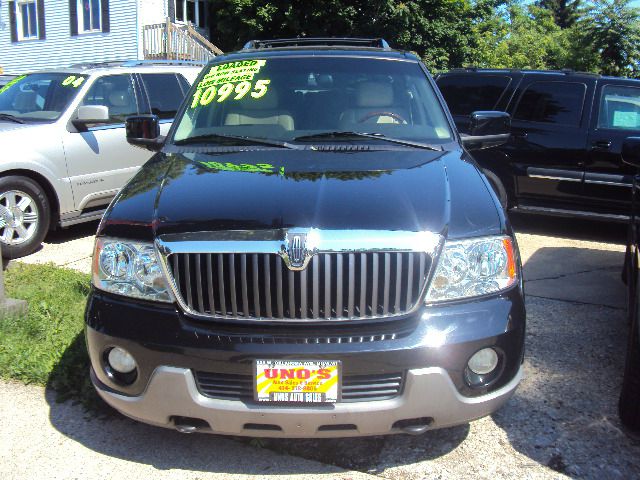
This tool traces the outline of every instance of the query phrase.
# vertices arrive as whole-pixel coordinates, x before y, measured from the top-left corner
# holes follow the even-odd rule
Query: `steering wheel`
[[[358,123],[363,123],[372,118],[377,117],[382,117],[384,116],[389,117],[395,120],[400,124],[407,124],[408,122],[400,115],[394,112],[382,111],[374,111],[368,113],[359,119]]]

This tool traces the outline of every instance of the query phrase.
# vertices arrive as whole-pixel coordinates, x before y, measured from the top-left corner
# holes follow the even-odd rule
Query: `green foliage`
[[[580,12],[582,1],[580,0],[541,0],[536,4],[540,7],[550,11],[553,16],[554,21],[559,27],[563,29],[571,27],[580,19],[581,15],[581,10]]]
[[[564,68],[616,75],[638,76],[640,52],[639,16],[629,0],[598,0],[594,3],[584,0],[538,0],[532,3],[521,0],[410,0],[402,2],[387,0],[290,0],[212,0],[212,40],[227,51],[239,48],[249,39],[307,36],[334,36],[385,37],[394,47],[416,52],[431,70],[441,70],[468,65],[487,67],[557,69]]]
[[[588,10],[581,24],[586,34],[588,48],[597,53],[599,58],[597,71],[606,75],[623,76],[638,76],[640,72],[640,11],[631,6],[631,0],[599,0]]]
[[[5,272],[6,296],[28,300],[28,315],[24,317],[9,317],[0,320],[0,377],[13,378],[24,382],[50,386],[57,390],[60,399],[73,398],[89,405],[97,400],[89,379],[89,362],[84,339],[83,329],[84,325],[83,316],[90,283],[89,275],[51,265],[29,265],[17,263]]]
[[[212,40],[224,50],[233,50],[242,46],[248,39],[308,36],[337,36],[384,37],[395,47],[416,52],[430,68],[443,68],[464,63],[473,45],[471,28],[475,13],[470,0],[412,0],[401,2],[386,0],[356,0],[352,1],[334,0],[294,0],[290,1],[276,0],[212,0],[213,17]]]

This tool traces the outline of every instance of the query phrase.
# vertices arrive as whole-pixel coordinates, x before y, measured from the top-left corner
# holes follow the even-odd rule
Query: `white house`
[[[219,51],[205,39],[208,35],[209,6],[207,0],[0,0],[0,67],[4,69],[4,73],[21,73],[39,69],[66,66],[77,63],[116,60],[154,58],[170,58],[186,60],[206,60]]]

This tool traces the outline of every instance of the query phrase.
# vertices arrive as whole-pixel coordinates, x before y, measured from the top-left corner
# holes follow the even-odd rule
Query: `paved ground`
[[[640,441],[630,438],[620,427],[616,410],[624,357],[626,330],[624,285],[620,281],[625,235],[624,226],[531,217],[514,217],[526,278],[528,326],[525,378],[515,396],[498,413],[465,426],[430,432],[419,437],[401,436],[335,440],[269,440],[256,449],[246,441],[203,435],[187,436],[142,425],[115,415],[102,419],[85,419],[81,407],[52,402],[50,392],[11,383],[0,384],[0,470],[14,472],[8,478],[30,478],[43,474],[58,478],[93,478],[134,476],[168,478],[221,478],[227,474],[241,479],[243,475],[261,477],[294,474],[315,475],[323,472],[328,478],[362,478],[354,470],[390,479],[455,478],[635,478],[640,477]],[[23,260],[31,263],[52,260],[61,265],[88,271],[94,224],[51,236],[41,251]],[[345,467],[345,472],[329,465]]]

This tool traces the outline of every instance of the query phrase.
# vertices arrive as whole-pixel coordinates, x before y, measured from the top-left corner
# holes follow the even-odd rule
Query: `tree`
[[[477,43],[473,58],[474,64],[482,67],[501,68],[556,69],[565,67],[567,53],[570,49],[566,33],[556,24],[550,11],[534,5],[524,6],[516,2],[506,6],[506,11],[496,10],[491,16],[476,24],[474,30]]]
[[[640,11],[630,5],[632,0],[597,0],[591,9],[589,9],[583,23],[592,50],[598,52],[599,58],[598,69],[600,73],[616,76],[637,76],[640,72]]]
[[[402,2],[383,0],[212,0],[213,22],[211,35],[213,42],[225,50],[233,50],[242,46],[248,39],[308,36],[339,36],[382,37],[388,40],[394,47],[414,51],[421,56],[429,68],[444,68],[465,63],[470,54],[473,44],[472,24],[474,16],[474,10],[470,0],[409,0]]]
[[[539,0],[538,5],[542,8],[549,10],[552,14],[555,22],[560,28],[565,29],[573,26],[581,16],[580,8],[582,3],[581,0]]]

